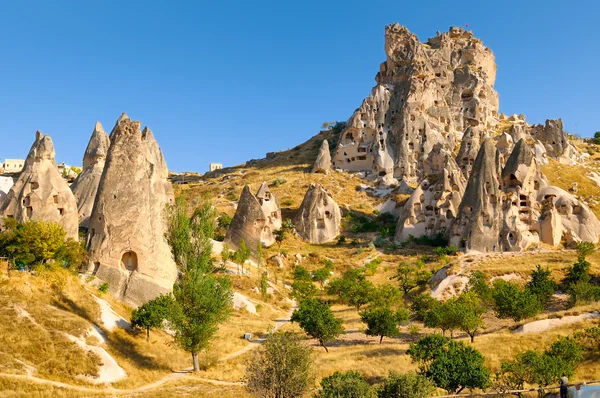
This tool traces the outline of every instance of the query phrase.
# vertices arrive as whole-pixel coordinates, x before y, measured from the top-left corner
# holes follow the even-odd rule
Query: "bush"
[[[600,301],[600,286],[595,286],[587,282],[581,281],[573,284],[570,288],[570,294],[569,303],[571,306],[582,305],[588,304],[596,301]]]
[[[392,372],[383,382],[378,391],[378,398],[425,398],[430,396],[433,394],[435,387],[433,383],[427,378],[414,372],[410,372],[405,374],[399,374]]]
[[[294,334],[287,332],[281,332],[270,335],[264,345],[255,353],[246,370],[247,389],[257,396],[268,398],[291,397],[298,397],[303,395],[313,384],[314,379],[312,349],[303,343]]]
[[[510,318],[517,322],[523,319],[534,316],[541,311],[542,305],[536,296],[528,290],[521,290],[517,284],[501,280],[495,280],[492,293],[494,304],[494,308],[499,318]]]
[[[103,294],[107,293],[109,289],[109,286],[107,282],[103,282],[98,288],[98,291]]]
[[[287,182],[287,180],[278,177],[278,178],[275,179],[273,183],[276,187],[278,187],[283,184]]]
[[[319,392],[315,394],[315,398],[376,398],[377,396],[375,389],[369,385],[365,378],[356,371],[349,371],[345,373],[337,372],[322,379],[320,384],[321,388]]]
[[[441,257],[445,255],[456,255],[459,251],[459,249],[452,245],[442,247],[438,247],[434,249],[434,253],[438,256]]]
[[[448,240],[443,232],[438,232],[434,237],[430,237],[426,235],[424,235],[417,237],[412,236],[414,235],[409,235],[409,240],[408,238],[409,243],[426,246],[443,247],[448,246]]]
[[[374,275],[376,272],[378,267],[382,262],[381,258],[378,257],[368,262],[364,265],[365,269],[365,275],[370,276]]]
[[[341,245],[346,243],[346,237],[344,235],[340,235],[337,240],[337,245]]]

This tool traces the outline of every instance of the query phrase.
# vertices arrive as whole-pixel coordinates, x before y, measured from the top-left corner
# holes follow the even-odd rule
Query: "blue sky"
[[[365,1],[168,1],[53,1],[0,1],[0,158],[25,157],[38,129],[53,137],[58,161],[79,164],[96,120],[109,132],[123,110],[153,130],[171,170],[206,171],[209,162],[221,162],[226,166],[265,156],[266,152],[290,148],[316,134],[324,121],[346,120],[369,93],[384,55],[384,26],[398,21],[424,40],[453,25],[468,26],[495,54],[498,67],[496,88],[500,96],[500,110],[508,114],[524,113],[529,122],[540,123],[547,118],[563,118],[567,130],[587,137],[600,129],[600,42],[598,38],[600,3],[595,1]]]

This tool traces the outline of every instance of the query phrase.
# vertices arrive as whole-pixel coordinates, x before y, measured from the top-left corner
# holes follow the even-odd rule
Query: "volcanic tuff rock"
[[[536,140],[542,143],[548,156],[565,163],[575,163],[579,158],[577,151],[573,145],[569,142],[569,138],[567,134],[563,129],[563,124],[561,119],[555,120],[546,120],[545,125],[535,125],[531,127],[531,136]]]
[[[108,136],[104,131],[101,124],[97,122],[83,158],[83,169],[71,186],[71,189],[74,194],[77,201],[80,227],[87,228],[89,222],[89,218],[92,211],[98,188],[104,167],[108,150],[110,145],[110,140]]]
[[[282,223],[281,219],[281,215],[276,197],[270,191],[267,184],[263,182],[256,195],[251,194],[249,186],[244,187],[234,216],[226,234],[225,242],[238,249],[242,239],[248,248],[254,251],[260,244],[266,247],[270,246],[275,243],[273,231],[281,228]]]
[[[140,131],[141,122],[130,120],[125,113],[118,120],[110,135],[110,142],[104,171],[100,180],[98,191],[89,222],[87,245],[89,253],[88,271],[94,274],[101,280],[108,282],[110,290],[116,297],[136,307],[162,293],[170,292],[177,276],[177,269],[169,246],[165,238],[166,227],[164,214],[166,206],[174,201],[172,187],[167,180],[168,170],[161,151],[151,132],[147,127]]]
[[[392,175],[396,178],[414,182],[422,180],[423,164],[435,144],[442,143],[452,150],[468,126],[486,129],[497,123],[498,96],[493,87],[496,70],[493,53],[469,32],[453,26],[450,31],[429,39],[427,43],[422,43],[404,27],[394,24],[386,27],[385,38],[386,61],[381,64],[372,93],[353,114],[341,136],[333,162],[335,167],[347,170],[372,172],[381,177]]]
[[[424,235],[432,237],[439,233],[447,233],[455,218],[466,186],[466,182],[451,153],[443,148],[442,144],[437,144],[430,153],[424,165],[424,172],[427,176],[412,194],[405,205],[398,221],[395,239],[400,242],[408,240],[410,235],[417,237]]]
[[[328,192],[320,184],[311,184],[305,195],[294,221],[295,228],[299,236],[304,240],[312,244],[320,244],[328,242],[334,239],[338,236],[341,223],[341,213],[339,207]]]
[[[21,174],[0,206],[0,213],[5,217],[14,218],[21,223],[30,220],[38,220],[48,222],[55,222],[63,227],[68,237],[78,240],[77,203],[66,181],[62,177],[56,166],[54,145],[50,137],[37,131],[35,140],[25,161]]]
[[[485,252],[495,250],[498,246],[501,227],[501,193],[498,178],[500,174],[499,155],[490,138],[483,142],[473,165],[473,169],[478,171],[471,174],[460,205],[457,217],[452,227],[450,240],[452,244],[463,249],[481,251]]]
[[[313,173],[323,173],[328,174],[331,168],[331,158],[328,141],[324,140],[321,146],[312,170]]]

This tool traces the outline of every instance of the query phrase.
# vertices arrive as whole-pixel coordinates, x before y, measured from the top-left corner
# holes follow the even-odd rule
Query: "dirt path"
[[[28,367],[26,375],[17,375],[4,373],[0,373],[0,377],[24,380],[82,392],[92,392],[98,394],[109,394],[116,395],[136,393],[152,390],[169,382],[182,379],[198,381],[204,383],[221,386],[243,386],[244,382],[238,382],[209,379],[188,375],[192,372],[192,368],[174,372],[152,383],[132,389],[116,389],[111,387],[97,388],[81,386],[39,378],[32,375],[33,370]],[[266,339],[259,339],[251,342],[246,346],[239,350],[224,356],[218,361],[226,361],[244,354],[258,347],[266,341]],[[275,332],[289,322],[292,314],[296,307],[296,303],[293,302],[292,308],[284,318],[276,320],[275,325],[271,331]],[[106,301],[102,300],[106,304],[101,306],[102,311],[108,310],[123,320],[108,304]]]

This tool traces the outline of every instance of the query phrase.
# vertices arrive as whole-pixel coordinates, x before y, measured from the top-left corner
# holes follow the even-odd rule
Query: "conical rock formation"
[[[341,213],[339,207],[328,192],[320,184],[311,184],[305,196],[294,220],[294,224],[297,232],[300,238],[312,244],[322,244],[333,240],[338,236],[341,224]]]
[[[237,249],[243,240],[247,247],[254,251],[260,244],[265,247],[269,247],[275,243],[273,231],[281,228],[282,224],[281,218],[281,214],[276,197],[270,191],[267,184],[263,182],[256,195],[251,192],[249,186],[244,187],[234,216],[226,234],[225,241],[233,247]]]
[[[99,122],[97,122],[85,152],[83,160],[83,170],[70,187],[75,196],[77,203],[80,227],[87,228],[101,178],[110,144],[110,140]]]
[[[331,169],[331,158],[328,141],[324,140],[321,146],[312,170],[313,173],[323,173],[328,174]]]
[[[163,293],[170,292],[177,276],[177,269],[169,246],[165,238],[166,226],[164,213],[167,205],[173,202],[174,198],[171,186],[167,180],[168,170],[161,151],[149,128],[140,131],[141,122],[130,120],[124,113],[117,122],[110,136],[110,143],[104,171],[100,180],[98,191],[90,219],[88,233],[89,271],[107,283],[112,294],[135,307]]]
[[[19,177],[0,206],[0,213],[5,217],[14,218],[21,223],[30,220],[37,220],[57,223],[63,227],[68,237],[78,240],[77,203],[66,181],[62,177],[56,166],[54,145],[50,137],[38,131],[36,135],[36,139],[31,148]]]

